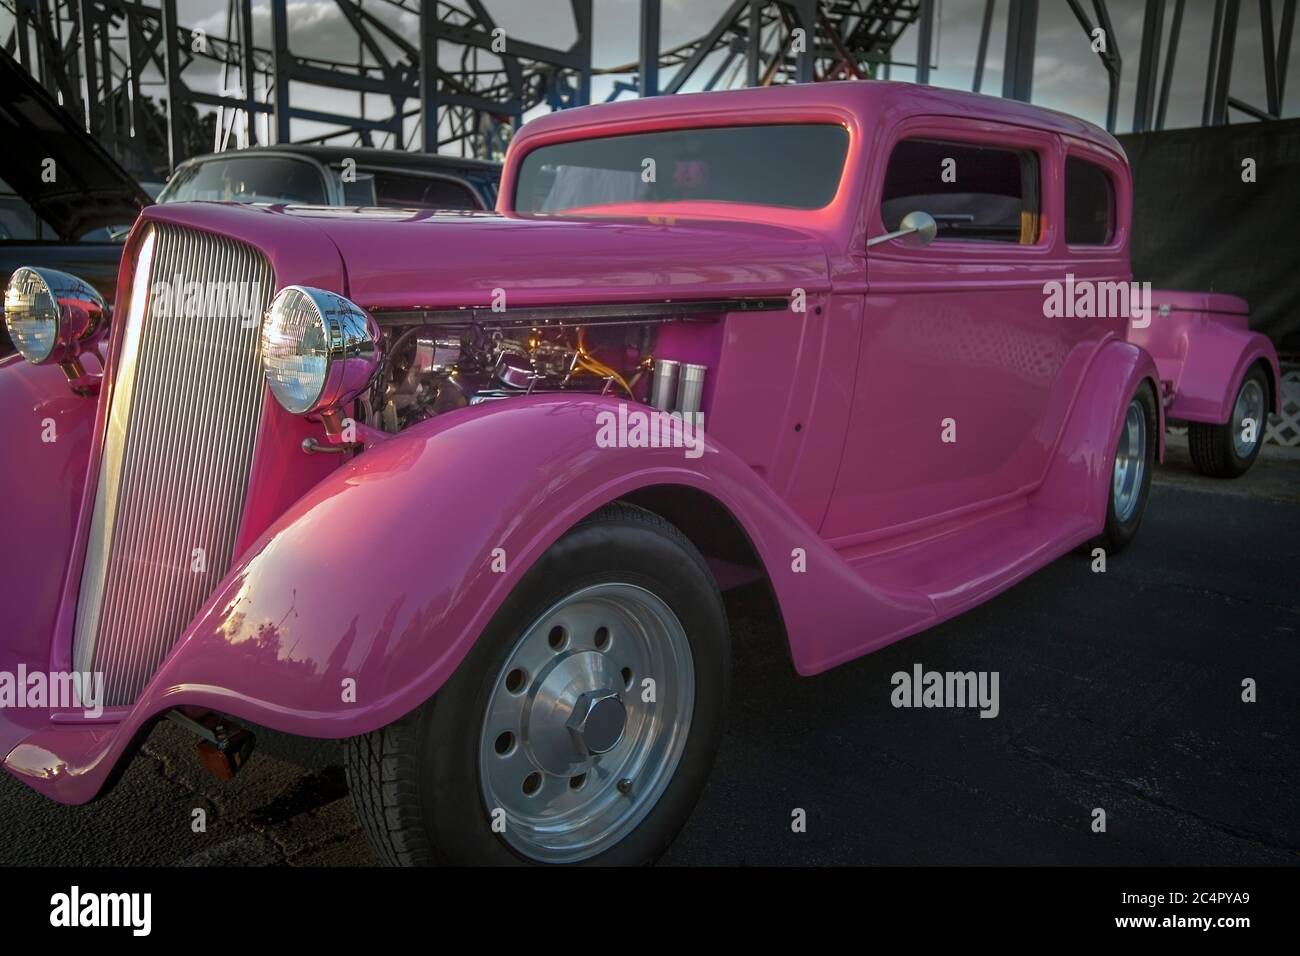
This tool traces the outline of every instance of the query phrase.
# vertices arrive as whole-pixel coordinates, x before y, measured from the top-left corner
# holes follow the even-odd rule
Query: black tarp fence
[[[1280,352],[1300,353],[1300,119],[1124,135],[1118,137],[1129,157],[1134,180],[1132,259],[1134,278],[1173,290],[1222,292],[1239,296],[1250,302],[1250,325],[1270,337]],[[1243,181],[1243,161],[1254,159],[1254,182]]]

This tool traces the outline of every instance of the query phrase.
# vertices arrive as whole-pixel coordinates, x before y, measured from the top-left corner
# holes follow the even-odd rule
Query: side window
[[[1065,174],[1065,223],[1066,243],[1073,245],[1105,245],[1114,237],[1115,212],[1114,193],[1110,176],[1101,166],[1070,155],[1067,159]]]
[[[372,173],[355,172],[355,178],[351,181],[342,179],[341,169],[335,169],[339,173],[344,196],[344,206],[370,207],[377,206],[374,177]]]
[[[881,197],[881,215],[886,231],[898,230],[901,218],[913,210],[929,213],[939,226],[936,241],[971,240],[1029,244],[1037,242],[1039,231],[1039,163],[1034,151],[996,148],[948,141],[909,139],[898,142],[889,160]]]
[[[388,206],[459,210],[474,210],[482,208],[468,187],[455,181],[438,178],[375,172],[375,188],[378,206]]]

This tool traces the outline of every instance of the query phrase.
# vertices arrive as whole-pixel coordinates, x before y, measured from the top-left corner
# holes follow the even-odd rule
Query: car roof
[[[478,175],[493,178],[499,177],[501,164],[492,161],[419,152],[356,146],[339,146],[315,144],[281,144],[269,146],[257,146],[193,157],[186,162],[197,162],[239,155],[246,155],[262,153],[299,155],[329,165],[340,163],[350,157],[360,165],[378,166],[467,175]]]
[[[1080,118],[1043,107],[1003,98],[912,83],[868,80],[848,80],[681,94],[620,101],[547,114],[528,122],[516,137],[517,143],[538,135],[612,124],[672,118],[687,120],[714,117],[724,124],[756,108],[809,109],[828,108],[851,112],[867,125],[873,117],[889,116],[891,124],[909,116],[944,115],[993,120],[1071,135],[1103,147],[1123,158],[1125,154],[1119,142],[1104,129]]]

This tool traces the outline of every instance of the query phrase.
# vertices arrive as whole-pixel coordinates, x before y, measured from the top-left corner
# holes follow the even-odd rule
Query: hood
[[[439,213],[412,210],[240,205],[201,202],[152,206],[145,217],[221,232],[259,246],[274,262],[278,244],[305,233],[324,234],[339,252],[346,278],[344,294],[366,309],[453,308],[463,306],[491,306],[497,289],[504,291],[505,307],[727,298],[738,296],[790,296],[797,287],[810,294],[830,288],[824,239],[811,230],[720,220],[671,221],[515,217],[493,213]],[[276,273],[277,286],[303,282],[300,277]]]
[[[66,241],[73,241],[95,228],[129,224],[151,200],[134,179],[82,128],[77,118],[61,107],[8,53],[0,50],[0,87],[6,92],[0,100],[0,141],[7,145],[0,153],[0,178]],[[43,182],[44,158],[54,159],[55,182]]]

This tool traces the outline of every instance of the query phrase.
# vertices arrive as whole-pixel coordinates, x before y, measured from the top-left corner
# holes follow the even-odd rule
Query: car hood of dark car
[[[80,124],[76,116],[61,107],[11,55],[0,50],[0,87],[6,92],[0,99],[0,141],[7,145],[0,152],[0,176],[64,241],[74,241],[93,229],[131,223],[150,199],[140,186]]]

